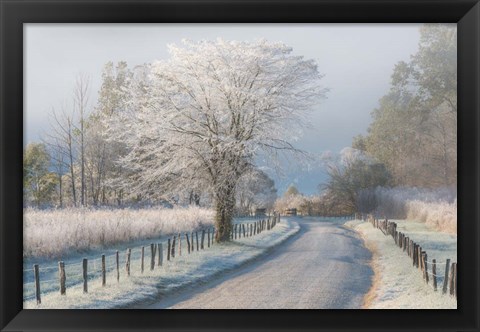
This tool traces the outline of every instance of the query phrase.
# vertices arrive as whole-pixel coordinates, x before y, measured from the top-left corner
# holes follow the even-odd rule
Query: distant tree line
[[[440,24],[425,24],[420,29],[420,39],[418,51],[412,55],[410,61],[397,63],[392,74],[390,91],[380,100],[379,105],[372,113],[372,122],[369,127],[367,134],[354,137],[349,155],[327,163],[328,181],[319,186],[320,194],[309,197],[298,194],[289,200],[283,197],[277,201],[277,206],[288,207],[296,207],[301,213],[311,215],[338,215],[373,211],[377,207],[375,188],[404,186],[433,189],[438,188],[445,188],[455,189],[457,184],[457,37],[456,26]]]
[[[380,100],[380,106],[372,112],[373,120],[365,136],[356,136],[351,146],[364,152],[385,166],[392,175],[392,184],[398,186],[417,186],[429,188],[456,186],[457,182],[457,34],[455,26],[439,24],[422,25],[418,52],[412,56],[409,62],[399,62],[392,73],[391,91]]]

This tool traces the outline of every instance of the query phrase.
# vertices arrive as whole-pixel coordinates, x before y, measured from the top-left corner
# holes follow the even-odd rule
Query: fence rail
[[[446,294],[447,292],[456,299],[457,297],[457,262],[450,263],[450,259],[446,259],[446,261],[438,262],[434,259],[429,260],[428,253],[422,249],[421,245],[417,243],[406,234],[402,232],[397,231],[397,223],[386,220],[380,220],[369,215],[368,219],[373,226],[374,227],[382,231],[385,236],[391,236],[395,244],[407,255],[411,258],[413,267],[419,269],[422,274],[423,279],[426,284],[432,287],[434,291],[438,291],[438,285],[441,279],[442,283],[442,294]],[[445,264],[444,273],[437,269]],[[431,269],[429,272],[429,265]]]
[[[140,272],[143,274],[148,266],[148,270],[152,271],[164,265],[164,247],[166,251],[166,258],[167,262],[173,261],[176,256],[189,255],[196,251],[202,251],[214,245],[216,228],[211,227],[198,230],[172,235],[166,241],[166,248],[162,242],[152,243],[148,246],[144,246],[126,249],[124,264],[120,265],[120,254],[118,250],[113,254],[107,256],[103,253],[99,258],[91,259],[83,258],[81,262],[72,264],[66,264],[62,261],[58,262],[58,267],[52,266],[41,268],[38,264],[34,264],[32,270],[23,270],[24,273],[33,272],[34,282],[24,283],[24,287],[33,287],[37,305],[42,304],[42,291],[41,284],[57,282],[60,295],[66,295],[68,287],[83,283],[83,293],[88,293],[88,283],[93,279],[101,278],[102,288],[107,285],[107,276],[113,272],[117,283],[121,282],[121,276],[128,278],[131,274],[133,254],[132,249],[136,255],[140,250]],[[280,214],[275,214],[265,219],[249,222],[234,223],[230,233],[230,239],[238,239],[251,237],[272,229],[280,222]],[[57,278],[41,279],[41,271],[51,271],[58,270]],[[145,264],[146,255],[145,251],[149,252],[149,266]],[[182,241],[186,246],[182,253]]]

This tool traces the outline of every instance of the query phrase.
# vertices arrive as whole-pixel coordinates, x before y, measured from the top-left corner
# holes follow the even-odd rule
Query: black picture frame
[[[258,330],[379,331],[479,331],[479,208],[479,178],[480,50],[480,5],[477,0],[389,0],[265,1],[170,0],[166,1],[44,0],[0,0],[1,24],[1,88],[0,203],[1,222],[0,227],[0,326],[2,331],[119,330]],[[458,144],[458,221],[458,255],[459,259],[458,310],[212,310],[208,311],[194,310],[167,311],[161,310],[22,310],[22,195],[23,89],[23,23],[43,23],[156,23],[160,22],[263,23],[429,23],[433,22],[458,23],[458,103],[459,107]]]

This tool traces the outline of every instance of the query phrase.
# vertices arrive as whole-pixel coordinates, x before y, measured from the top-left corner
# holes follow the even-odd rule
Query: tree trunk
[[[235,203],[235,186],[230,185],[225,188],[217,192],[215,206],[216,210],[215,223],[215,227],[217,231],[215,237],[216,242],[223,242],[230,241],[230,235],[232,228],[232,223],[234,211]]]

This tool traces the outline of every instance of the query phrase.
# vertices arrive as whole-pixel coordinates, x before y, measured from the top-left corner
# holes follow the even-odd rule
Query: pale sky
[[[48,131],[48,115],[52,107],[58,107],[64,102],[71,103],[74,80],[79,73],[87,74],[90,78],[90,107],[94,107],[101,82],[102,67],[109,61],[126,61],[130,67],[168,57],[167,44],[178,43],[184,38],[194,40],[223,38],[229,40],[252,40],[264,38],[270,41],[280,41],[292,47],[295,54],[316,60],[321,73],[325,75],[322,81],[323,86],[330,89],[327,98],[313,108],[310,120],[312,126],[295,145],[311,153],[320,154],[326,151],[339,152],[342,148],[350,145],[353,136],[365,133],[371,120],[370,113],[378,105],[378,101],[389,89],[390,78],[395,64],[402,60],[406,61],[417,51],[420,24],[24,24],[24,143],[39,140],[41,133]],[[317,167],[308,172],[290,165],[287,178],[273,177],[281,194],[291,182],[296,184],[299,190],[306,194],[316,194],[318,185],[326,178],[322,170]]]

